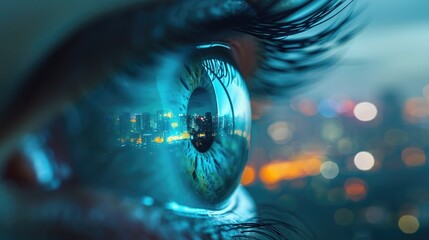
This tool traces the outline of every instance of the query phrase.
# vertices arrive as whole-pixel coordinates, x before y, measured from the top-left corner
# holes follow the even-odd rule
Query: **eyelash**
[[[255,10],[258,14],[244,25],[235,27],[237,31],[249,34],[259,39],[262,46],[263,60],[260,64],[258,71],[254,77],[256,81],[251,90],[254,96],[276,96],[283,95],[287,89],[299,86],[306,83],[302,78],[297,78],[296,74],[301,74],[309,71],[321,69],[330,66],[337,60],[335,56],[329,55],[333,49],[339,46],[355,35],[362,28],[362,24],[346,31],[344,29],[348,28],[353,19],[359,14],[359,11],[350,11],[349,14],[340,21],[321,28],[318,32],[313,33],[308,36],[302,36],[298,35],[317,27],[337,16],[346,9],[350,7],[354,0],[331,1],[327,1],[312,11],[299,16],[298,15],[312,4],[312,1],[307,1],[287,11],[279,12],[276,6],[284,1],[278,0],[266,7],[260,6]]]

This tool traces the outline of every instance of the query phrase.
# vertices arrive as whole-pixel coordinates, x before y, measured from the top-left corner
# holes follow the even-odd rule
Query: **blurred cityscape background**
[[[322,75],[320,81],[303,89],[286,101],[258,105],[265,113],[254,117],[251,156],[242,181],[258,203],[268,203],[296,213],[314,230],[319,239],[428,239],[429,233],[429,41],[429,2],[420,0],[400,1],[379,0],[370,3],[365,13],[371,18],[370,25],[345,48],[342,61],[329,73]]]

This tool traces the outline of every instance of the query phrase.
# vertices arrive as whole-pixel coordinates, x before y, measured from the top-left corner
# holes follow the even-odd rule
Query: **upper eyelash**
[[[349,23],[358,15],[358,11],[351,11],[339,21],[323,28],[317,32],[302,37],[294,36],[319,26],[335,17],[345,9],[350,7],[354,0],[328,0],[310,12],[306,13],[302,13],[314,2],[309,0],[291,9],[279,12],[276,7],[284,1],[280,0],[275,0],[264,6],[255,6],[257,15],[246,24],[236,27],[236,30],[245,33],[252,35],[258,39],[262,46],[262,59],[258,71],[254,77],[257,81],[253,85],[251,92],[256,95],[267,95],[274,96],[283,94],[285,89],[301,85],[306,82],[301,80],[297,80],[296,73],[305,73],[306,71],[318,69],[332,65],[338,59],[330,54],[332,50],[345,42],[353,36],[361,29],[361,25],[348,30],[344,30],[350,25]],[[291,78],[287,78],[287,74],[296,75]]]

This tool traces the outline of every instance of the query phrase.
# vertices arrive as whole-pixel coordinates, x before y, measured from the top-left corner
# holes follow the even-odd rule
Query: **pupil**
[[[190,97],[188,105],[187,113],[188,119],[188,131],[190,135],[190,139],[194,147],[200,152],[205,152],[209,150],[212,145],[217,132],[217,108],[215,92],[212,86],[204,88],[198,88],[194,90]]]

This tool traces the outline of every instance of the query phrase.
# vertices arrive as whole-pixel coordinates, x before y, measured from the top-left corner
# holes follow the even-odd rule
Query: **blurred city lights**
[[[337,164],[335,162],[329,161],[325,161],[321,166],[320,172],[322,176],[326,178],[327,179],[333,179],[337,176],[339,172],[339,168]]]
[[[343,134],[343,128],[341,122],[335,121],[330,121],[322,123],[322,127],[321,134],[323,138],[324,139],[329,142],[333,142],[341,138]]]
[[[354,101],[350,100],[342,100],[336,107],[337,114],[338,113],[347,116],[352,116],[353,114],[353,110],[355,106],[356,105]]]
[[[398,222],[398,226],[402,232],[407,234],[411,234],[416,233],[420,226],[419,220],[414,216],[410,215],[403,215],[405,216],[401,216]]]
[[[346,208],[339,208],[341,209],[337,209],[334,214],[334,219],[337,224],[341,226],[347,226],[353,223],[354,219],[354,215],[352,211]]]
[[[287,122],[283,121],[279,121],[272,124],[268,127],[267,131],[269,135],[273,140],[274,142],[278,143],[282,143],[286,141],[292,137],[293,136],[293,132],[291,131],[291,127]]]
[[[367,189],[366,185],[364,181],[358,178],[349,178],[345,183],[344,187],[346,194],[348,198],[354,201],[359,201],[365,198],[367,193]]]
[[[333,99],[328,99],[320,102],[318,109],[320,114],[324,117],[327,118],[333,118],[337,116],[336,105]]]
[[[244,186],[247,186],[252,184],[255,180],[255,169],[251,166],[246,166],[243,173],[241,180],[241,184]]]
[[[373,168],[375,162],[374,158],[372,154],[368,152],[360,152],[356,154],[354,158],[354,162],[355,166],[360,170],[365,171],[371,170],[369,169]]]
[[[406,165],[411,166],[420,166],[425,164],[426,157],[424,151],[418,148],[414,148],[410,147],[403,150],[401,156],[402,156],[402,160]]]
[[[416,120],[417,119],[423,118],[429,116],[429,102],[427,99],[421,98],[410,98],[410,99],[406,101],[404,109],[405,115],[408,121],[412,122]]]
[[[320,167],[322,163],[321,156],[317,154],[303,154],[296,156],[290,160],[284,161],[275,161],[264,166],[260,169],[259,176],[262,182],[268,185],[272,185],[284,180],[291,180],[308,176],[316,175],[320,173]]]
[[[375,105],[371,103],[367,102],[363,102],[356,105],[353,112],[355,116],[358,120],[366,122],[366,121],[370,121],[376,118],[378,111]]]
[[[317,112],[317,106],[312,100],[308,99],[303,99],[298,102],[298,108],[301,113],[306,116],[314,116]]]
[[[424,234],[423,227],[426,222],[424,210],[420,212],[408,207],[399,206],[408,198],[421,200],[429,194],[426,183],[419,174],[426,172],[429,166],[426,162],[426,149],[429,145],[429,84],[424,88],[424,97],[402,99],[394,91],[392,95],[382,95],[378,100],[357,102],[346,96],[333,96],[322,99],[318,99],[301,96],[293,98],[290,104],[272,111],[274,121],[270,122],[263,119],[255,124],[262,126],[264,138],[257,139],[258,151],[252,150],[252,159],[257,167],[246,168],[241,183],[246,186],[253,184],[259,185],[274,194],[276,202],[292,210],[301,209],[306,206],[301,200],[301,196],[305,196],[308,202],[329,212],[337,225],[349,227],[343,231],[352,231],[355,238],[369,237],[378,239],[376,231],[383,229],[393,229],[397,232]],[[410,206],[423,210],[422,205],[412,202]],[[321,153],[312,160],[308,153]],[[399,177],[392,182],[386,178],[393,175]],[[372,171],[368,175],[358,171]],[[408,117],[417,121],[407,122]],[[280,145],[268,144],[272,141]],[[405,189],[401,193],[396,189]],[[279,120],[284,113],[284,120]],[[361,123],[371,121],[368,125]],[[411,168],[420,165],[419,169]],[[266,114],[267,119],[272,115]]]

